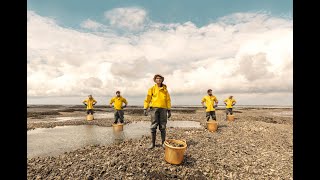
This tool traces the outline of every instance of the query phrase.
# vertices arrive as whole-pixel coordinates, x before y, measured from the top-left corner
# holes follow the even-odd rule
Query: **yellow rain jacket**
[[[211,96],[208,95],[204,96],[201,102],[205,102],[205,104],[207,108],[206,107],[206,112],[215,111],[214,105],[216,104],[214,103],[218,103],[218,99],[213,95]]]
[[[171,101],[169,93],[167,89],[167,86],[163,84],[163,86],[162,87],[158,87],[158,86],[156,83],[153,87],[149,88],[146,98],[144,101],[144,109],[146,109],[150,107],[161,108],[165,108],[170,109],[171,107]]]
[[[237,103],[236,102],[233,98],[231,99],[228,98],[223,101],[227,104],[226,107],[227,108],[233,108],[233,105],[232,107],[233,103]]]
[[[114,109],[118,110],[122,110],[122,103],[125,103],[127,106],[127,100],[121,96],[119,97],[116,96],[114,97],[110,100],[110,104],[111,106],[114,102]]]
[[[88,99],[86,99],[82,102],[87,104],[87,109],[86,107],[87,111],[89,109],[95,109],[93,107],[93,103],[97,103],[97,101],[96,100],[92,98],[93,99],[86,98]]]

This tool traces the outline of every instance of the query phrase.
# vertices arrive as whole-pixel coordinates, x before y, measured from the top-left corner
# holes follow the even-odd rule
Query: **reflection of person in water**
[[[124,141],[125,137],[125,135],[124,131],[113,131],[112,141],[116,143],[120,143]]]
[[[94,110],[93,112],[94,106],[97,102],[92,96],[93,95],[89,95],[88,98],[83,101],[83,104],[86,106],[87,114],[92,114],[93,116]]]

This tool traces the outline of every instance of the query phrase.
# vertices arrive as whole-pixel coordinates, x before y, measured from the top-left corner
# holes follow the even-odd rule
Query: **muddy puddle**
[[[150,135],[150,122],[141,121],[139,122],[135,122],[125,125],[123,131],[119,133],[114,133],[112,127],[103,127],[92,125],[64,126],[60,126],[53,128],[40,128],[27,132],[27,157],[30,158],[40,156],[54,156],[86,146],[91,145],[105,145],[120,142],[126,139],[131,139],[140,138],[144,135]],[[168,121],[167,128],[173,127],[186,128],[201,128],[200,122],[190,121]]]

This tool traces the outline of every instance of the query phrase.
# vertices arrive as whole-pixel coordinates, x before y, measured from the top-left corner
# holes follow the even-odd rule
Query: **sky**
[[[27,104],[79,104],[91,93],[101,106],[107,104],[118,89],[131,105],[142,105],[149,88],[154,85],[153,76],[159,73],[163,75],[171,97],[172,105],[200,105],[201,99],[206,93],[207,89],[211,89],[222,105],[222,101],[230,95],[234,96],[239,105],[292,105],[293,99],[293,34],[292,1],[256,0],[201,0],[197,1],[181,0],[165,0],[161,1],[149,0],[112,0],[104,1],[93,0],[87,1],[75,0],[61,1],[63,0],[47,1],[28,0],[27,7]]]

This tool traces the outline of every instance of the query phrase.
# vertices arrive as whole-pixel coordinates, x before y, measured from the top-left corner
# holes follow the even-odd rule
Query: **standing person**
[[[144,101],[144,115],[147,116],[148,114],[147,110],[150,106],[151,121],[151,125],[150,129],[151,129],[152,140],[151,145],[147,148],[151,149],[155,147],[156,133],[157,126],[159,126],[159,129],[161,133],[161,139],[163,149],[164,147],[164,143],[166,135],[166,130],[167,118],[171,118],[171,101],[169,93],[165,84],[163,84],[164,78],[161,74],[156,74],[153,79],[156,84],[150,88],[148,90],[146,98]]]
[[[123,108],[125,108],[126,107],[128,103],[126,99],[120,95],[120,91],[116,91],[116,96],[112,98],[111,99],[109,105],[110,103],[110,107],[112,107],[113,102],[114,104],[114,119],[115,119],[114,123],[116,124],[118,123],[118,119],[120,119],[120,123],[124,123],[124,115]],[[124,104],[126,105],[122,106],[124,102]]]
[[[231,116],[233,113],[232,109],[235,104],[236,104],[236,100],[232,98],[234,97],[231,95],[232,96],[228,96],[230,97],[224,100],[224,104],[226,105],[226,117],[227,119],[227,115],[230,113]]]
[[[89,114],[93,115],[94,111],[93,112],[94,106],[97,102],[92,96],[93,95],[88,95],[88,98],[83,101],[83,104],[86,106],[87,114]]]
[[[216,121],[215,107],[217,107],[218,101],[218,99],[212,94],[212,90],[210,89],[208,89],[207,92],[208,95],[204,96],[202,99],[201,103],[204,109],[205,107],[206,109],[206,114],[207,122],[210,118],[210,115],[214,121],[215,119]],[[205,102],[205,106],[204,104]]]

